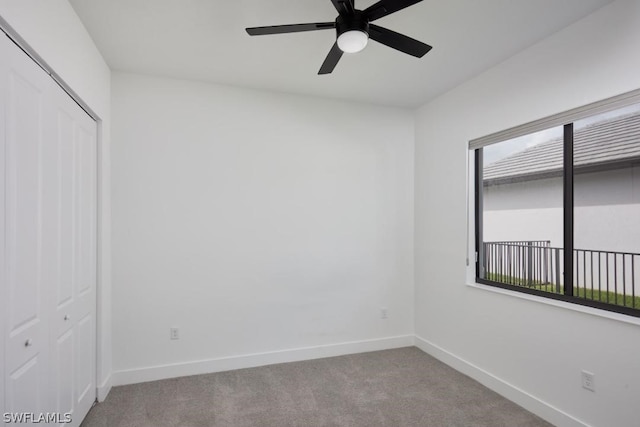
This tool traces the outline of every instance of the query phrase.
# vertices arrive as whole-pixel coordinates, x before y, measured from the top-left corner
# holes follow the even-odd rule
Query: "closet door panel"
[[[78,189],[76,197],[77,215],[77,228],[78,266],[77,295],[82,297],[95,291],[96,271],[95,215],[96,195],[96,162],[95,129],[93,122],[84,124],[79,121],[77,130],[78,134],[76,152],[77,185]],[[93,127],[88,129],[87,124]],[[90,307],[85,307],[87,312]]]
[[[92,352],[93,319],[89,316],[85,316],[78,324],[78,342],[77,349],[78,357],[76,366],[77,374],[77,399],[79,404],[92,392],[93,380],[92,382],[93,372],[93,364],[90,357]],[[91,403],[95,400],[92,397]]]
[[[95,217],[96,211],[96,132],[95,122],[70,99],[63,91],[57,90],[53,100],[57,119],[56,124],[60,157],[59,190],[58,195],[60,203],[59,239],[60,261],[60,279],[57,285],[53,319],[55,338],[53,342],[53,354],[56,412],[73,414],[71,427],[78,425],[95,401],[96,394],[95,367],[96,255]]]
[[[32,358],[28,359],[21,365],[9,373],[9,380],[7,384],[7,393],[8,397],[7,406],[7,412],[14,413],[18,413],[31,412],[38,413],[43,410],[43,403],[44,395],[41,381],[41,377],[44,373],[42,367],[44,363],[40,354],[35,354]]]
[[[42,170],[44,137],[52,129],[46,129],[50,123],[46,117],[47,96],[51,82],[49,77],[41,71],[37,65],[17,49],[5,49],[8,69],[2,80],[5,90],[6,139],[5,144],[5,225],[5,280],[5,307],[7,315],[5,327],[5,371],[6,412],[22,411],[39,413],[50,408],[47,376],[49,343],[47,320],[49,316],[47,288],[43,285],[42,252]]]
[[[77,383],[76,402],[78,413],[87,413],[95,399],[96,381],[96,350],[95,329],[97,266],[97,242],[96,229],[97,207],[97,155],[96,124],[85,113],[76,116],[76,185],[77,190],[75,195],[76,209],[75,231],[76,257],[78,261],[76,267],[77,280],[75,282],[76,301],[74,302],[77,319],[76,372]]]
[[[54,308],[51,321],[52,346],[51,359],[53,368],[51,374],[53,385],[54,410],[61,414],[70,413],[75,416],[74,395],[75,391],[74,370],[76,359],[74,352],[76,340],[73,324],[74,282],[75,278],[74,229],[75,214],[74,205],[74,179],[75,167],[74,156],[75,130],[76,126],[70,103],[53,103],[52,113],[55,118],[55,141],[49,144],[56,149],[57,157],[54,163],[58,165],[57,170],[50,168],[51,188],[57,190],[51,194],[56,203],[50,205],[57,210],[55,216],[56,229],[55,240],[56,246],[50,250],[57,252],[57,276],[49,284],[53,292],[52,304]]]
[[[75,168],[74,161],[74,134],[75,128],[73,117],[66,111],[58,108],[56,112],[57,138],[56,144],[59,168],[56,174],[58,189],[56,194],[59,208],[58,229],[59,277],[55,285],[55,296],[56,308],[60,309],[71,303],[73,299],[74,265],[74,229],[73,225],[74,217],[73,201],[74,197],[74,185],[73,176]]]
[[[72,329],[70,329],[56,340],[55,349],[55,394],[55,411],[61,414],[74,413],[74,392],[75,388],[74,383],[74,373],[75,357],[74,353],[75,343],[75,336]]]
[[[8,196],[10,204],[8,215],[9,283],[9,320],[11,334],[15,335],[37,325],[41,320],[41,260],[40,256],[41,240],[40,214],[41,174],[39,167],[42,149],[42,131],[39,126],[42,121],[42,93],[19,75],[12,73],[9,79],[10,90],[9,103],[9,143],[7,148],[8,160]]]

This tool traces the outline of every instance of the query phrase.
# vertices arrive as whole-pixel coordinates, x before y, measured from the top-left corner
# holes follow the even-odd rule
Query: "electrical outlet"
[[[386,307],[382,307],[381,309],[380,307],[380,318],[383,319],[387,319],[388,317],[388,309]]]
[[[177,328],[170,328],[170,339],[173,340],[178,340],[179,338],[179,329]]]
[[[583,370],[582,373],[582,387],[588,390],[595,392],[595,375],[592,373]]]

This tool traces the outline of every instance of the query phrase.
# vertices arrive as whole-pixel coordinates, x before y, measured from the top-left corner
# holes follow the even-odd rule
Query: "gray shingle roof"
[[[574,163],[576,173],[629,165],[640,163],[640,112],[591,124],[574,132]],[[555,138],[511,155],[484,167],[484,185],[531,180],[561,175],[563,164],[563,146],[561,138]]]

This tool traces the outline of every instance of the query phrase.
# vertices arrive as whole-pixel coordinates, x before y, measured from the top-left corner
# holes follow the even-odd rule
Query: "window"
[[[470,143],[475,159],[475,220],[476,282],[571,302],[640,317],[640,106],[640,97],[634,96],[635,105],[627,99],[623,108],[619,108],[618,98],[477,140]]]

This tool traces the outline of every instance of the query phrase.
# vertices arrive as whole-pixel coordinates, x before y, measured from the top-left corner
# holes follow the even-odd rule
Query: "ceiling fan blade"
[[[303,24],[281,25],[274,26],[254,27],[246,28],[247,33],[252,36],[277,34],[301,32],[318,30],[333,29],[335,28],[335,22],[324,22],[322,23],[309,23]]]
[[[343,52],[338,46],[336,41],[333,46],[322,65],[318,73],[320,75],[325,74],[329,74],[333,71],[343,54]]]
[[[364,15],[368,18],[369,21],[373,21],[413,5],[422,1],[423,0],[382,0],[369,7],[363,11]]]
[[[353,15],[354,11],[354,5],[353,0],[331,0],[334,6],[340,15],[346,16],[351,15]]]
[[[369,37],[378,42],[392,48],[413,56],[420,58],[432,49],[432,47],[424,43],[401,34],[373,24],[369,24]]]

